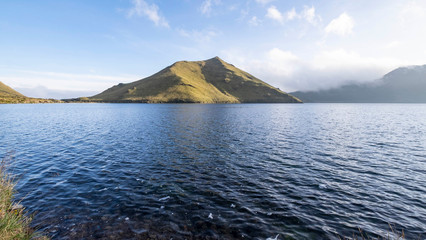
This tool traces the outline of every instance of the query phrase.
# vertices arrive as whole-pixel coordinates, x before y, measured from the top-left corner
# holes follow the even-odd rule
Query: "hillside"
[[[290,93],[306,102],[333,102],[368,103],[426,103],[426,65],[421,66],[401,67],[390,72],[380,79],[368,84],[356,85],[355,84],[343,86],[339,88],[319,91],[301,92],[302,91]]]
[[[25,96],[20,93],[16,91],[10,87],[1,82],[0,83],[0,103],[18,103],[23,101],[27,98]]]
[[[0,83],[0,98],[18,97],[23,97],[25,96],[16,91],[10,87],[1,82]]]
[[[62,102],[58,100],[48,99],[31,98],[27,97],[16,91],[10,87],[1,82],[0,83],[0,104],[7,103],[47,103]]]
[[[115,102],[135,102],[158,103],[297,103],[301,101],[278,89],[273,87],[251,75],[225,62],[219,58],[217,57],[204,61],[183,61],[177,62],[170,66],[151,76],[138,81],[126,84],[119,84],[108,89],[101,93],[90,98],[91,101]]]

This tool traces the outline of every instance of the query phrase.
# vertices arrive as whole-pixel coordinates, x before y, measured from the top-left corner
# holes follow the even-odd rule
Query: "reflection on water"
[[[138,239],[195,239],[265,239],[269,237],[304,239],[337,239],[338,235],[351,236],[361,228],[369,234],[383,234],[389,230],[388,222],[403,230],[408,237],[417,238],[426,235],[426,122],[426,105],[360,104],[311,104],[295,105],[273,104],[213,105],[182,104],[53,104],[49,105],[0,105],[0,158],[10,151],[15,151],[14,173],[18,175],[18,197],[25,197],[22,203],[33,212],[38,212],[33,223],[55,239],[131,238]]]

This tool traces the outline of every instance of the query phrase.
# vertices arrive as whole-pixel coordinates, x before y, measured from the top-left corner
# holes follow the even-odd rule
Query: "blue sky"
[[[175,0],[171,1],[149,0],[71,0],[13,1],[0,1],[0,80],[29,96],[40,97],[76,97],[94,94],[121,82],[130,82],[146,77],[179,60],[203,60],[217,56],[286,91],[324,89],[341,85],[350,82],[368,82],[379,78],[388,71],[400,66],[426,64],[426,30],[426,1],[417,0],[318,0],[314,1],[294,0]]]

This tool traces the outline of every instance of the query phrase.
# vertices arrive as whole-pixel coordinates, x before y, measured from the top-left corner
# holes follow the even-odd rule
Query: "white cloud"
[[[300,62],[299,58],[290,51],[285,51],[278,48],[273,48],[267,52],[266,56],[269,63],[268,66],[268,70],[272,72],[278,72],[282,75],[287,76],[291,76],[297,69]]]
[[[317,25],[321,20],[321,18],[320,16],[316,14],[315,8],[314,6],[308,7],[309,6],[304,6],[303,10],[299,13],[298,14],[295,8],[293,8],[286,12],[286,19],[290,21],[293,20],[297,19],[301,19],[305,20],[309,23],[313,25]]]
[[[355,24],[355,23],[352,17],[350,16],[345,12],[338,17],[334,19],[326,26],[325,31],[327,33],[333,33],[342,36],[350,34],[353,32],[353,28]]]
[[[299,17],[299,16],[296,11],[295,8],[292,8],[291,10],[286,13],[287,17],[288,20],[292,20]]]
[[[166,19],[162,16],[160,16],[159,9],[157,5],[153,4],[149,5],[148,3],[143,0],[132,0],[133,6],[128,12],[128,16],[130,17],[135,16],[144,16],[148,18],[150,20],[155,23],[156,26],[169,27],[169,25]]]
[[[205,0],[202,4],[200,9],[203,14],[206,14],[210,13],[211,9],[212,2],[210,1],[212,0]]]
[[[282,24],[284,23],[284,18],[282,14],[275,6],[268,7],[266,16],[267,17],[276,21]]]
[[[253,16],[249,21],[249,25],[254,26],[258,26],[261,22],[261,20],[256,17],[258,16]]]
[[[394,48],[395,48],[401,45],[402,44],[398,41],[394,41],[390,42],[383,47],[387,49]]]
[[[301,14],[304,19],[310,23],[314,25],[316,25],[321,19],[320,17],[316,15],[315,10],[315,8],[313,6],[309,7],[308,6],[304,6],[304,9]]]
[[[204,0],[204,1],[201,6],[200,9],[201,13],[203,13],[203,14],[208,16],[209,14],[210,16],[211,11],[213,6],[216,5],[220,4],[220,0]]]
[[[364,57],[354,51],[348,51],[344,49],[335,49],[337,50],[323,51],[316,55],[311,65],[311,69],[316,72],[327,73],[327,85],[334,85],[338,86],[348,82],[356,82],[360,83],[373,81],[392,69],[404,65],[399,60],[387,58],[382,58]]]
[[[309,90],[326,89],[336,87],[350,83],[364,83],[371,82],[381,77],[388,72],[404,64],[397,59],[389,58],[380,58],[363,56],[354,51],[348,51],[344,49],[335,49],[337,50],[324,51],[317,53],[310,65],[310,74],[318,76],[318,78],[314,80],[305,79],[305,84],[301,85],[301,88],[305,88]]]

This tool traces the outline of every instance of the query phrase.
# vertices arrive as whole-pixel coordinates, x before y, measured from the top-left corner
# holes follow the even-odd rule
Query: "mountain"
[[[5,103],[45,103],[62,102],[58,100],[49,99],[29,98],[16,91],[10,87],[1,82],[0,83],[0,104]]]
[[[26,97],[25,96],[6,85],[0,81],[0,98],[22,97]]]
[[[302,101],[268,84],[224,61],[218,57],[203,61],[183,61],[177,62],[170,66],[151,76],[138,81],[126,84],[121,83],[110,88],[99,94],[88,99],[92,101],[115,102],[135,102],[158,103],[298,103]]]
[[[305,102],[335,102],[368,103],[426,103],[426,65],[422,66],[418,66],[402,67],[394,70],[385,75],[380,79],[368,84],[364,84],[356,85],[357,84],[346,85],[339,88],[317,91],[302,92],[302,91],[290,93]]]
[[[20,93],[16,91],[10,87],[1,82],[0,83],[0,103],[14,103],[23,102],[26,98],[25,96]]]

